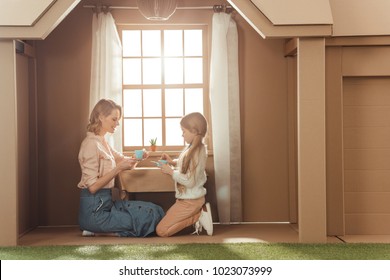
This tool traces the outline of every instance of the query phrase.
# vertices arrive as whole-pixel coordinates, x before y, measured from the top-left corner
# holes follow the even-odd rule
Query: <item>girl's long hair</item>
[[[122,114],[122,107],[117,104],[113,101],[108,99],[100,99],[93,109],[90,115],[89,123],[87,126],[87,131],[92,132],[97,135],[99,134],[101,127],[101,122],[99,117],[102,116],[106,117],[110,115],[114,109],[120,110],[119,111],[120,118]]]
[[[201,113],[196,112],[185,115],[181,120],[180,124],[182,127],[187,129],[192,133],[196,134],[192,142],[184,153],[184,157],[182,163],[181,169],[181,173],[185,174],[189,171],[191,174],[195,174],[194,171],[198,165],[198,161],[199,157],[198,156],[201,149],[204,145],[203,140],[206,135],[207,131],[207,122],[204,116]]]

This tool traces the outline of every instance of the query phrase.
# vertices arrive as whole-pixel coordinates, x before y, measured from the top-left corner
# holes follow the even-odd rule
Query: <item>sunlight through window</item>
[[[145,26],[145,30],[135,26],[122,26],[123,65],[123,127],[124,151],[149,146],[149,140],[157,137],[157,144],[160,150],[181,150],[185,144],[179,122],[183,115],[193,112],[207,113],[204,106],[208,104],[208,85],[204,82],[206,73],[204,67],[207,63],[205,55],[208,47],[204,45],[206,26],[198,27],[194,26],[183,28],[176,26]]]

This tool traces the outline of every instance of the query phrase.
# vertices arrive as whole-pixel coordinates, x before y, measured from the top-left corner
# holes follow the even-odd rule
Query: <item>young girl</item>
[[[161,167],[162,172],[171,175],[175,183],[175,192],[176,202],[167,212],[165,216],[157,226],[156,231],[157,235],[163,237],[171,236],[183,229],[191,225],[195,225],[195,233],[200,233],[204,227],[208,235],[213,235],[213,226],[211,212],[209,203],[205,203],[206,189],[203,187],[207,179],[205,171],[207,156],[206,148],[203,141],[207,131],[207,122],[202,114],[196,112],[187,115],[182,118],[180,123],[183,134],[182,135],[188,146],[180,155],[177,161],[172,159],[167,154],[163,154],[161,159],[167,160],[168,164],[163,164]],[[170,166],[176,166],[175,170]]]
[[[84,236],[92,236],[96,233],[108,233],[120,236],[137,237],[142,237],[147,236],[155,232],[156,226],[165,214],[161,207],[150,202],[138,201],[129,201],[119,200],[113,201],[111,194],[111,190],[114,186],[114,179],[119,172],[128,169],[133,169],[136,164],[136,160],[130,157],[126,157],[119,153],[109,146],[104,137],[108,133],[113,133],[118,125],[121,117],[121,107],[110,100],[102,99],[95,106],[91,113],[87,135],[81,145],[79,153],[79,161],[82,173],[81,180],[77,186],[81,189],[80,198],[79,223]]]

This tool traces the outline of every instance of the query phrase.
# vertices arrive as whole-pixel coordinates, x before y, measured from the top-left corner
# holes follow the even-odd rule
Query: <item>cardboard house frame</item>
[[[376,217],[356,211],[346,212],[365,201],[370,205],[385,205],[390,192],[387,188],[379,194],[352,194],[346,190],[345,181],[373,178],[375,182],[388,175],[372,171],[368,177],[350,170],[347,166],[360,165],[355,168],[360,171],[369,158],[375,165],[383,156],[358,158],[360,154],[344,148],[349,145],[358,145],[345,127],[346,123],[355,121],[353,117],[347,121],[345,111],[353,115],[346,106],[345,90],[354,87],[354,78],[367,77],[385,77],[390,75],[390,24],[385,11],[390,9],[390,3],[384,0],[371,3],[363,0],[296,0],[292,1],[274,0],[227,0],[233,7],[256,31],[263,39],[286,38],[285,55],[288,62],[289,128],[289,166],[291,221],[299,222],[299,242],[326,242],[327,235],[342,235],[347,233],[390,234],[390,207],[378,209]],[[43,1],[38,10],[34,9],[34,1],[26,1],[20,9],[31,11],[32,18],[25,23],[25,18],[11,17],[12,22],[0,24],[0,90],[1,118],[8,121],[8,137],[2,136],[0,172],[1,185],[0,190],[0,228],[0,245],[18,245],[18,206],[20,202],[17,187],[20,182],[19,169],[21,149],[17,144],[22,134],[18,129],[17,94],[15,48],[27,53],[31,50],[19,40],[44,40],[81,0],[58,0],[54,1]],[[372,82],[358,81],[364,86]],[[364,22],[359,19],[370,18]],[[387,156],[382,160],[387,162]]]

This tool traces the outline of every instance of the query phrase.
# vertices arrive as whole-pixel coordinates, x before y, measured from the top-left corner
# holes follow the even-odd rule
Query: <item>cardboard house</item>
[[[181,0],[178,5],[190,7],[229,3],[233,7],[239,35],[240,95],[242,134],[242,192],[243,222],[286,222],[297,225],[300,242],[326,242],[326,236],[352,234],[390,234],[390,20],[390,2],[386,0],[231,0],[225,1],[197,0]],[[82,6],[104,1],[84,0],[65,0],[15,1],[10,0],[1,2],[0,17],[0,111],[2,126],[0,152],[0,245],[17,245],[20,236],[39,226],[77,225],[78,199],[77,183],[80,177],[77,155],[80,144],[85,134],[85,121],[88,117],[92,11]],[[178,10],[171,19],[173,23],[185,24],[195,20],[210,25],[213,10]],[[119,9],[112,12],[117,24],[147,23],[137,11]],[[136,1],[110,0],[107,5],[136,6]],[[209,171],[213,174],[211,157]]]

